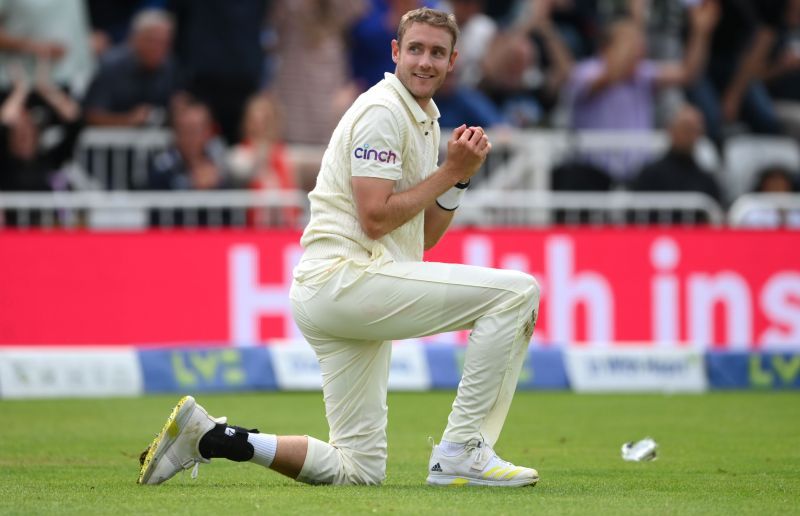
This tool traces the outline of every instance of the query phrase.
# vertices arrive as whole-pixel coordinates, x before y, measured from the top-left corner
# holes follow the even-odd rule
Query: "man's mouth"
[[[413,75],[418,78],[426,80],[428,79],[432,79],[434,76],[430,74],[428,74],[414,73]]]

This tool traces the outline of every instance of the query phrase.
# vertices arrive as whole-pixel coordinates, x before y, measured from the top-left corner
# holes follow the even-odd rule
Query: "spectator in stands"
[[[460,84],[456,76],[452,74],[448,74],[440,88],[434,96],[434,100],[440,113],[439,123],[441,127],[454,128],[463,123],[469,126],[480,126],[486,128],[491,128],[501,125],[507,125],[506,119],[490,99],[479,90],[464,84]]]
[[[785,27],[789,29],[781,32],[772,54],[765,76],[768,90],[774,102],[774,107],[777,115],[787,132],[796,139],[800,140],[800,29],[800,0],[789,0],[785,18]]]
[[[345,38],[351,27],[364,12],[366,5],[364,0],[277,0],[274,21],[279,33],[279,48],[278,52],[280,65],[274,84],[274,91],[286,115],[284,130],[286,140],[291,143],[326,144],[340,116],[353,101],[359,91],[351,77]]]
[[[797,174],[793,174],[790,170],[783,166],[779,165],[773,165],[765,168],[758,173],[752,191],[756,193],[790,193],[798,191],[797,178]]]
[[[561,86],[568,76],[573,64],[571,55],[552,22],[551,15],[555,0],[526,0],[529,7],[523,11],[523,16],[519,18],[508,28],[499,32],[492,42],[483,60],[483,77],[479,86],[500,109],[510,124],[520,127],[529,127],[543,122],[543,112],[554,104]],[[542,40],[545,59],[539,58],[534,38]],[[551,65],[547,70],[543,70],[542,63],[546,59]]]
[[[208,105],[220,127],[223,136],[229,144],[238,141],[244,102],[259,89],[264,69],[264,54],[261,38],[266,23],[269,5],[273,3],[266,0],[168,0],[167,7],[174,15],[176,26],[175,49],[183,88],[190,94]]]
[[[260,190],[293,190],[297,187],[294,174],[281,134],[281,122],[277,104],[268,94],[261,94],[251,98],[246,105],[243,123],[243,140],[231,149],[228,159],[228,166],[231,172],[234,186]],[[253,210],[250,215],[251,220],[259,226],[268,225],[294,225],[297,221],[300,212],[294,207]]]
[[[642,27],[633,19],[622,19],[608,27],[600,53],[597,57],[580,62],[574,69],[563,94],[571,114],[570,127],[576,130],[637,130],[648,131],[654,129],[654,92],[660,87],[690,84],[702,70],[707,56],[709,38],[719,16],[719,7],[715,0],[704,0],[690,9],[691,23],[690,38],[683,61],[653,62],[645,59],[646,39]],[[588,188],[606,189],[630,179],[647,156],[631,150],[623,155],[595,154],[580,156],[581,165],[574,167],[569,165],[556,169],[553,180],[556,189],[580,189],[583,184]],[[609,176],[604,181],[602,175]]]
[[[780,30],[786,12],[787,0],[720,0],[722,7],[722,16],[713,34],[711,53],[705,76],[691,88],[691,99],[703,112],[710,135],[717,143],[722,142],[726,124],[745,123],[750,130],[760,133],[774,134],[781,132],[782,128],[762,80],[769,54]]]
[[[755,185],[752,190],[757,193],[789,193],[797,191],[797,181],[796,174],[793,174],[785,167],[776,164],[776,166],[768,167],[758,173]]]
[[[487,50],[482,66],[482,79],[478,87],[501,111],[510,124],[517,127],[533,127],[543,120],[543,108],[536,98],[536,85],[534,81],[537,60],[534,45],[525,34],[512,30],[499,32]]]
[[[720,188],[716,180],[710,173],[699,166],[694,157],[696,145],[705,132],[702,114],[696,109],[687,105],[679,110],[669,125],[670,147],[666,154],[656,161],[645,166],[632,183],[631,189],[635,191],[658,192],[698,192],[706,194],[718,202],[722,201]]]
[[[41,58],[36,67],[36,74],[33,93],[26,70],[18,63],[11,63],[8,71],[14,86],[0,108],[0,191],[37,191],[60,190],[66,188],[66,178],[61,169],[72,156],[76,139],[81,127],[81,111],[78,103],[53,83],[49,71],[49,64]],[[57,127],[61,129],[60,140],[45,147],[40,137],[45,127]],[[31,92],[37,98],[30,102]],[[52,114],[55,119],[51,122],[47,117]],[[36,100],[41,105],[35,106]]]
[[[391,42],[396,36],[396,29],[403,14],[408,11],[419,7],[420,0],[367,0],[369,5],[350,30],[348,39],[349,47],[349,58],[353,79],[356,83],[359,91],[363,91],[383,79],[384,73],[394,71],[395,65],[391,57],[391,53],[385,50],[390,47]]]
[[[185,104],[176,106],[172,115],[172,126],[174,134],[174,146],[156,155],[153,159],[150,169],[148,188],[155,190],[207,190],[225,187],[229,185],[225,165],[226,149],[220,138],[214,134],[214,121],[208,106],[198,101],[190,99]]]
[[[72,95],[81,97],[89,83],[94,69],[94,62],[90,45],[90,32],[86,10],[83,0],[2,0],[0,4],[0,88],[8,89],[11,81],[4,73],[10,62],[22,60],[27,69],[32,72],[36,58],[45,58],[53,61],[53,77],[56,84],[69,89]]]
[[[645,28],[647,36],[647,52],[648,58],[657,61],[676,61],[681,60],[684,54],[685,33],[689,29],[687,11],[692,1],[680,0],[654,1],[646,0],[628,0],[630,4],[630,11],[640,25]],[[655,122],[657,127],[666,127],[674,115],[687,101],[685,87],[681,86],[659,88],[656,93],[655,104]]]
[[[601,6],[600,2],[579,0],[557,0],[553,6],[552,19],[562,38],[575,59],[582,59],[595,54],[598,37],[598,28],[601,24],[601,17],[598,11]],[[628,5],[638,0],[627,0]],[[653,6],[659,3],[670,3],[669,2],[652,2]],[[601,4],[605,7],[609,4]]]
[[[456,47],[458,54],[454,72],[460,85],[474,88],[480,83],[483,77],[482,65],[485,54],[496,34],[498,29],[497,24],[494,20],[483,12],[485,0],[451,0],[450,6],[461,31]]]
[[[259,189],[292,189],[296,187],[293,173],[281,135],[281,123],[276,102],[266,94],[259,94],[248,101],[245,110],[242,129],[243,139],[231,149],[228,161],[233,180],[236,186]]]
[[[88,125],[134,127],[162,125],[166,123],[166,115],[171,97],[175,90],[177,77],[174,63],[171,58],[173,23],[171,16],[164,10],[151,9],[142,11],[133,19],[131,35],[128,44],[112,49],[101,61],[100,67],[83,102]]]
[[[87,0],[87,4],[92,34],[92,48],[96,56],[100,56],[112,48],[126,41],[128,37],[131,21],[139,11],[151,8],[164,8],[167,0]]]
[[[800,228],[800,209],[783,209],[769,205],[769,200],[765,200],[764,206],[748,210],[741,222],[741,225],[768,228],[785,227],[792,228]],[[780,165],[767,167],[759,172],[752,191],[756,193],[771,194],[790,194],[798,192],[798,174],[791,171]]]

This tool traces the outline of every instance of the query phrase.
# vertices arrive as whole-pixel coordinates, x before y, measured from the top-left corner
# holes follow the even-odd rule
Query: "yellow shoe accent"
[[[465,478],[457,478],[452,481],[451,485],[456,486],[461,486],[465,485],[469,483],[469,480]]]
[[[496,479],[503,479],[504,476],[511,471],[512,471],[512,468],[503,468],[494,475],[495,480]]]
[[[501,468],[500,466],[496,466],[483,473],[484,478],[491,478],[494,473],[498,470],[502,469]]]
[[[517,469],[507,475],[505,479],[507,480],[513,478],[524,471],[524,469],[519,467],[517,467]]]
[[[190,397],[184,396],[174,408],[164,426],[154,439],[148,448],[140,455],[140,462],[141,466],[137,483],[141,484],[144,474],[153,458],[155,454],[158,445],[162,440],[166,433],[174,438],[177,434],[179,429],[175,420],[178,412],[182,406]]]

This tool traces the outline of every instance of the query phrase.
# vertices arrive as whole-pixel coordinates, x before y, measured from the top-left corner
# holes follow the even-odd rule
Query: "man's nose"
[[[420,63],[419,63],[422,68],[429,68],[432,66],[430,53],[425,52],[427,53],[424,53],[420,60]]]

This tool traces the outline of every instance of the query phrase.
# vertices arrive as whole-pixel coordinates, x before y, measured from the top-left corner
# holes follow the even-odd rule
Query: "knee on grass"
[[[309,437],[309,454],[306,462],[297,480],[308,484],[361,485],[379,485],[386,479],[386,460],[377,451],[373,453],[361,452],[348,448],[336,447]]]
[[[376,452],[357,451],[351,448],[338,448],[340,458],[341,470],[341,483],[348,485],[379,485],[386,479],[386,462],[385,458],[381,458],[380,454]]]

